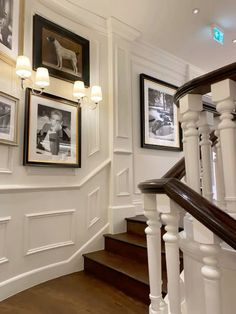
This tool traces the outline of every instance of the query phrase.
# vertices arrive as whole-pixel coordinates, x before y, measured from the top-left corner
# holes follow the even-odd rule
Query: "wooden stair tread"
[[[147,265],[138,261],[135,261],[131,258],[124,257],[104,250],[100,250],[102,251],[98,251],[82,255],[84,256],[84,257],[94,261],[114,270],[136,280],[148,285],[149,284],[148,275],[148,269]]]
[[[147,220],[147,218],[143,215],[138,215],[134,217],[129,217],[124,219],[127,221],[131,221],[139,223],[146,224]]]
[[[145,248],[147,248],[146,239],[144,236],[136,235],[138,234],[128,233],[121,233],[117,234],[113,234],[115,235],[109,234],[103,235],[107,238],[110,238],[115,240],[127,243],[140,247]]]

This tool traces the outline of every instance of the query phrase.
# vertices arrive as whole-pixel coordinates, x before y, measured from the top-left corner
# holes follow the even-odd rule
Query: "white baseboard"
[[[68,274],[78,271],[83,270],[83,259],[82,254],[95,250],[102,249],[103,247],[103,240],[102,235],[108,231],[109,227],[109,222],[104,227],[70,257],[66,260],[62,261],[52,264],[41,267],[21,274],[4,281],[0,283],[0,301],[1,301],[24,290],[49,280]]]

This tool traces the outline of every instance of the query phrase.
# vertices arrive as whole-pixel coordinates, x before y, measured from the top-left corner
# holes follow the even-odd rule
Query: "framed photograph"
[[[64,167],[81,167],[81,111],[77,103],[52,95],[44,93],[41,95],[36,95],[31,92],[33,91],[27,88],[26,93],[25,133],[24,140],[24,165]]]
[[[42,66],[48,68],[50,75],[60,79],[72,82],[79,80],[84,81],[85,86],[89,87],[89,41],[71,32],[60,26],[53,23],[38,15],[34,15],[33,38],[33,67],[36,71],[36,68]]]
[[[173,97],[176,91],[177,87],[170,84],[144,74],[140,74],[141,117],[141,147],[154,149],[173,150],[177,151],[182,150],[182,144],[180,123],[178,122],[177,107],[173,101]]]
[[[0,0],[0,58],[6,62],[10,64],[15,65],[16,60],[19,53],[20,46],[21,40],[23,37],[23,8],[23,0]]]
[[[0,143],[3,144],[13,145],[17,145],[17,136],[18,116],[18,104],[19,100],[16,98],[2,92],[0,92]]]

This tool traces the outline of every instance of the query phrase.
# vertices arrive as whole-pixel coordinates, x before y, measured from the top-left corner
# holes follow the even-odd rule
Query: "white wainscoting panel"
[[[0,174],[3,173],[7,173],[11,174],[13,171],[13,151],[14,147],[9,146],[0,144]]]
[[[100,200],[100,187],[97,187],[97,188],[88,194],[88,228],[92,227],[94,224],[100,220],[100,205],[101,207]]]
[[[64,246],[73,245],[75,242],[75,208],[70,210],[46,211],[38,213],[27,214],[25,215],[24,236],[24,247],[25,255],[28,255]]]
[[[117,180],[116,184],[117,188],[117,196],[128,196],[130,195],[129,180],[129,168],[126,168],[116,174]]]
[[[89,110],[91,109],[87,109],[88,133],[88,157],[92,156],[93,155],[98,152],[99,152],[100,148],[100,138],[99,119],[99,103],[96,108],[97,109]]]
[[[10,215],[9,217],[0,217],[0,265],[6,262],[8,262],[7,254],[6,250],[7,244],[6,246],[7,240],[7,228],[8,224],[11,219]]]
[[[129,138],[129,121],[130,113],[129,106],[130,108],[129,99],[129,95],[130,91],[127,88],[129,87],[128,80],[129,75],[128,64],[128,54],[126,50],[120,47],[116,46],[115,51],[115,60],[116,76],[117,74],[116,81],[116,99],[115,103],[116,109],[116,137],[121,138]]]

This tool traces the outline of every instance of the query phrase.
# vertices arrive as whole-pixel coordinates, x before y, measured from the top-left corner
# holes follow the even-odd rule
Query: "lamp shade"
[[[38,67],[40,68],[37,68],[35,80],[35,85],[39,86],[40,88],[44,88],[50,84],[49,81],[49,74],[48,69],[43,67]]]
[[[102,99],[102,91],[100,86],[92,86],[91,93],[91,100],[95,102],[96,103],[100,102]]]
[[[31,76],[32,72],[31,65],[29,58],[25,56],[19,56],[17,57],[16,66],[16,73],[20,78],[25,79]]]
[[[76,81],[74,82],[73,91],[73,96],[77,99],[79,99],[85,96],[85,89],[84,82],[82,81]]]

